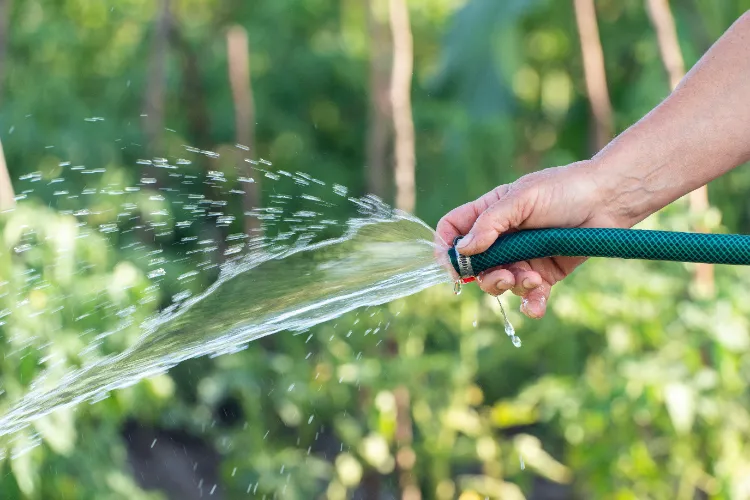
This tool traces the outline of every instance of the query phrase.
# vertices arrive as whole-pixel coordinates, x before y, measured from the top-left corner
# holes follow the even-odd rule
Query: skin
[[[691,70],[676,89],[656,108],[612,141],[592,159],[527,175],[510,184],[501,185],[477,199],[453,210],[444,216],[437,225],[437,235],[444,242],[452,242],[456,236],[464,236],[457,249],[466,256],[483,252],[503,233],[517,230],[552,227],[631,227],[675,200],[750,160],[750,10],[736,21]],[[489,270],[479,276],[479,286],[488,294],[499,295],[509,290],[523,298],[520,310],[530,318],[541,318],[545,313],[552,286],[567,276],[586,259],[555,257],[527,261]]]

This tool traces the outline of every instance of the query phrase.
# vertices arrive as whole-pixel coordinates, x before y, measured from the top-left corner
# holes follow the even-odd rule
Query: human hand
[[[443,245],[451,245],[456,236],[464,236],[457,247],[460,253],[468,256],[483,252],[502,234],[517,230],[559,227],[630,227],[631,223],[614,204],[614,199],[602,186],[611,186],[611,182],[597,182],[598,173],[593,162],[585,161],[533,173],[520,178],[513,183],[499,186],[476,200],[456,208],[443,217],[437,225],[437,234]],[[545,313],[551,287],[572,272],[585,258],[550,257],[515,263],[488,270],[480,274],[477,280],[481,289],[492,295],[499,295],[509,290],[523,298],[521,310],[529,318],[541,318]]]

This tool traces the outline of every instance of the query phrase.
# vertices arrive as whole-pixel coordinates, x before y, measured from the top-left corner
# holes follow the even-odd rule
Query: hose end
[[[462,283],[468,283],[476,280],[476,278],[472,267],[471,258],[467,256],[463,256],[457,251],[456,246],[462,237],[457,235],[453,242],[453,246],[448,251],[450,260]]]

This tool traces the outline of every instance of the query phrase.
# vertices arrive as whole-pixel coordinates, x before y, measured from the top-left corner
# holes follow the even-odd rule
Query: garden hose
[[[448,252],[453,266],[463,282],[471,281],[486,269],[532,259],[557,256],[580,257],[597,257],[737,265],[750,265],[750,235],[726,234],[712,234],[609,228],[553,228],[520,231],[502,235],[484,252],[471,256],[460,255],[454,246],[461,238],[456,238]]]

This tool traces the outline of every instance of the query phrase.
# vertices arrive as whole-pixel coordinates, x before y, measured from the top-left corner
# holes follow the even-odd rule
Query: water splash
[[[57,409],[104,397],[110,391],[132,385],[141,380],[166,371],[184,360],[206,355],[214,356],[240,351],[254,340],[284,330],[299,332],[360,307],[379,305],[417,292],[440,283],[450,283],[451,277],[434,255],[434,231],[419,219],[389,207],[373,196],[350,200],[358,206],[360,217],[350,220],[342,237],[314,243],[315,233],[301,232],[285,238],[266,239],[258,237],[248,242],[249,254],[223,266],[219,279],[202,294],[185,300],[144,323],[139,340],[125,352],[96,361],[53,382],[43,378],[0,419],[0,436],[12,433],[25,427],[31,422]],[[298,237],[294,242],[283,244],[294,236]]]

